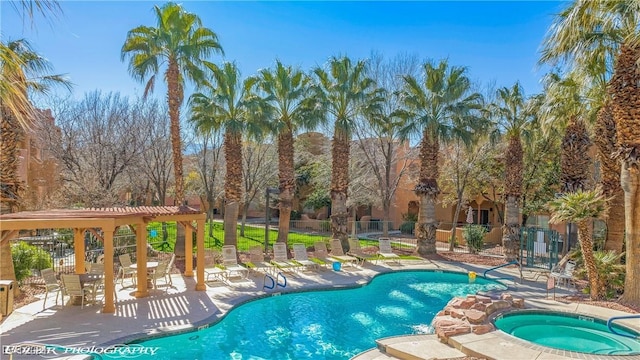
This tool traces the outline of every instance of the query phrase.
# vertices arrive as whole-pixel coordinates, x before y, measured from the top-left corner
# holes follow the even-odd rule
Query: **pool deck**
[[[173,288],[151,290],[151,297],[137,299],[132,296],[133,287],[122,288],[119,282],[116,287],[118,300],[116,314],[103,314],[99,305],[78,306],[70,305],[54,305],[55,293],[50,293],[47,308],[43,310],[43,299],[13,311],[0,325],[0,342],[3,346],[24,343],[40,343],[74,347],[104,346],[124,343],[132,340],[179,331],[189,331],[216,321],[234,306],[245,301],[279,292],[297,291],[324,288],[347,287],[365,284],[377,274],[397,270],[421,269],[483,272],[485,268],[469,264],[423,260],[404,260],[401,265],[378,263],[355,268],[347,267],[339,272],[330,270],[301,272],[289,275],[287,289],[275,290],[262,290],[264,276],[252,273],[247,279],[232,279],[228,284],[214,283],[208,284],[206,291],[195,291],[195,279],[173,274]],[[596,357],[544,348],[530,344],[498,331],[494,331],[484,335],[467,334],[453,337],[450,346],[438,342],[434,335],[404,336],[378,340],[378,347],[354,357],[358,359],[448,359],[468,355],[491,359],[617,359],[640,360],[640,356],[600,356]],[[618,311],[582,304],[567,304],[547,299],[545,275],[533,280],[535,274],[525,272],[525,281],[510,286],[507,292],[525,299],[526,308],[556,309],[581,313],[606,319],[611,316],[625,314]],[[517,273],[516,269],[503,268],[496,271],[498,277],[514,277]],[[624,323],[640,331],[640,321]],[[567,289],[556,289],[556,295],[562,295],[572,293]],[[13,355],[16,360],[30,358],[25,355]],[[3,360],[8,355],[0,355]]]

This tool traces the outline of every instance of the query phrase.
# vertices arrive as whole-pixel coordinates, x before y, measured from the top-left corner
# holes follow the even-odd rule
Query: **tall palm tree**
[[[584,120],[585,112],[585,104],[581,87],[572,74],[563,77],[555,73],[551,73],[546,76],[545,96],[544,105],[540,108],[543,128],[564,129],[564,136],[562,140],[561,169],[561,189],[563,193],[585,190],[589,187],[588,181],[591,159],[588,153],[591,143]]]
[[[523,149],[521,140],[528,134],[528,127],[532,119],[527,110],[527,104],[522,86],[516,82],[511,88],[504,87],[497,90],[495,102],[491,108],[497,121],[498,126],[506,138],[507,146],[504,162],[509,165],[505,167],[504,191],[505,203],[505,219],[502,242],[507,260],[512,260],[516,258],[518,253],[520,232],[520,206],[522,194]]]
[[[258,79],[253,77],[241,82],[241,75],[235,63],[226,62],[221,67],[209,62],[204,62],[204,66],[212,75],[212,81],[203,81],[199,87],[199,92],[194,93],[190,98],[189,102],[191,107],[191,121],[195,123],[197,130],[205,132],[220,128],[224,128],[224,150],[226,165],[225,184],[224,245],[237,245],[237,222],[240,203],[242,199],[242,139],[245,131],[251,134],[260,134],[263,124],[259,121],[264,119],[266,115],[260,99],[254,92]]]
[[[265,95],[265,101],[271,109],[273,115],[269,124],[269,130],[277,137],[279,190],[279,229],[277,241],[287,243],[292,205],[292,201],[295,191],[294,150],[294,135],[300,128],[314,129],[320,121],[322,113],[316,106],[317,102],[311,95],[311,79],[299,69],[283,65],[280,61],[276,61],[274,69],[262,69],[259,74],[259,86]]]
[[[602,127],[610,129],[612,124],[606,124],[610,104],[616,131],[616,154],[621,163],[621,186],[624,192],[625,204],[626,264],[627,268],[625,282],[624,300],[640,305],[640,214],[640,165],[636,154],[640,153],[640,134],[636,129],[640,128],[640,118],[633,114],[640,105],[638,97],[638,62],[640,48],[638,24],[640,20],[640,1],[636,0],[629,1],[621,0],[600,1],[574,0],[557,17],[544,41],[541,61],[553,64],[561,64],[572,69],[585,72],[595,64],[605,77],[610,77],[608,90],[609,98],[602,102]],[[612,144],[612,139],[600,141],[596,140],[596,144]],[[605,157],[610,149],[601,148]],[[603,174],[603,178],[610,180],[613,176]],[[615,167],[603,167],[603,171],[615,169]],[[585,77],[589,82],[593,77]],[[606,184],[616,184],[608,180]]]
[[[470,127],[461,125],[460,120],[466,120],[472,112],[481,108],[483,100],[480,94],[472,91],[466,67],[449,66],[447,60],[442,60],[437,64],[429,61],[423,65],[422,82],[410,75],[404,76],[404,87],[402,91],[402,100],[406,122],[400,133],[405,137],[414,134],[421,134],[420,151],[420,169],[418,183],[414,190],[420,199],[420,207],[416,227],[417,247],[416,252],[422,256],[433,254],[437,251],[435,246],[437,225],[435,214],[435,204],[440,191],[437,181],[439,170],[438,158],[441,142],[447,142],[454,138],[458,138],[466,142],[470,137]]]
[[[21,202],[20,192],[23,188],[22,183],[18,176],[18,146],[25,130],[33,127],[39,113],[29,100],[29,93],[47,94],[54,85],[61,85],[69,89],[71,85],[63,76],[46,74],[51,70],[51,65],[31,48],[28,42],[24,40],[16,40],[6,44],[0,43],[0,95],[0,213],[12,212],[20,208]],[[0,245],[0,278],[15,280],[15,274],[12,261],[9,241],[3,241]]]
[[[553,200],[549,204],[549,208],[552,213],[550,223],[573,222],[577,223],[578,229],[578,238],[590,285],[590,295],[593,300],[600,299],[603,294],[593,250],[593,227],[592,222],[593,218],[599,217],[606,209],[606,201],[600,189],[587,191],[581,190],[566,193],[562,196]]]
[[[182,159],[182,148],[180,130],[180,108],[184,99],[185,78],[197,83],[204,79],[203,63],[211,54],[223,52],[216,33],[202,25],[201,19],[195,14],[185,11],[181,5],[170,2],[160,6],[154,6],[157,23],[157,27],[139,26],[129,31],[121,51],[121,60],[129,59],[129,71],[133,78],[141,82],[146,82],[144,97],[153,90],[157,76],[162,66],[166,64],[164,75],[167,85],[167,97],[171,130],[172,150],[175,180],[175,205],[182,205],[184,201],[184,185]]]
[[[331,204],[331,220],[332,236],[341,240],[344,249],[349,249],[348,240],[347,218],[348,214],[347,203],[349,180],[349,165],[350,143],[353,129],[357,117],[368,111],[375,111],[377,98],[370,96],[375,90],[373,80],[367,77],[365,73],[366,62],[362,61],[353,62],[347,57],[338,58],[333,56],[329,61],[326,69],[319,68],[313,69],[317,82],[317,97],[324,102],[329,119],[334,122],[334,131],[332,143]]]

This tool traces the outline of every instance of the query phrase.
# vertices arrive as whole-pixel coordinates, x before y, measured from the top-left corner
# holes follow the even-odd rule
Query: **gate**
[[[521,264],[523,267],[542,268],[546,268],[550,270],[558,263],[559,237],[559,233],[554,230],[532,227],[522,227],[520,235],[520,254]]]

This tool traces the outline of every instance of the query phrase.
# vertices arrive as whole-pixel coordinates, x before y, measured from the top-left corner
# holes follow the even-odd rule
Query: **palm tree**
[[[330,120],[334,121],[334,131],[332,145],[331,201],[331,218],[332,236],[341,240],[342,245],[345,250],[349,249],[348,240],[347,217],[348,216],[347,203],[349,180],[349,167],[350,143],[353,129],[357,117],[367,112],[375,111],[379,98],[370,96],[375,91],[373,79],[366,77],[365,70],[366,63],[362,60],[354,63],[347,57],[338,58],[333,56],[328,62],[327,69],[317,68],[314,71],[317,81],[317,97],[323,101]]]
[[[0,213],[12,212],[20,208],[21,202],[20,193],[23,187],[18,175],[18,144],[26,129],[33,127],[39,113],[29,100],[29,93],[47,94],[53,85],[61,85],[69,89],[71,85],[63,76],[45,74],[51,70],[51,66],[46,59],[34,52],[26,40],[16,40],[6,44],[0,43],[0,96],[0,160]],[[0,273],[3,279],[15,280],[15,274],[12,261],[9,241],[3,241],[0,245]]]
[[[570,68],[587,74],[591,71],[591,76],[585,76],[586,81],[593,81],[594,72],[606,78],[610,77],[608,89],[609,98],[602,102],[601,128],[611,129],[612,123],[606,123],[610,105],[616,131],[616,156],[622,162],[620,178],[625,200],[626,258],[626,272],[624,300],[636,304],[640,304],[640,231],[640,187],[640,173],[637,154],[640,153],[640,133],[636,132],[640,125],[640,118],[633,114],[640,105],[640,100],[637,96],[639,75],[637,60],[640,47],[638,25],[640,21],[640,0],[627,1],[623,0],[601,1],[575,0],[557,16],[543,44],[541,62],[564,65]],[[607,184],[616,184],[612,179],[616,176],[603,174],[603,179],[607,179]],[[596,144],[611,144],[613,140],[596,140]],[[609,149],[603,146],[600,150],[606,159]],[[615,171],[615,166],[602,167],[603,171]],[[604,191],[609,194],[616,194],[616,189]],[[612,130],[600,134],[611,134]]]
[[[164,74],[167,84],[167,97],[171,130],[172,150],[175,180],[175,205],[182,205],[184,201],[184,185],[182,161],[182,148],[180,130],[180,108],[184,99],[184,91],[185,79],[189,79],[196,83],[201,82],[204,77],[202,66],[207,57],[213,53],[223,53],[216,34],[211,30],[202,26],[201,19],[196,15],[185,11],[181,5],[170,2],[161,7],[154,6],[156,17],[157,27],[139,26],[129,31],[121,52],[121,59],[129,58],[129,71],[134,79],[146,83],[144,94],[145,98],[153,89],[162,64],[166,63],[166,69]]]
[[[587,191],[581,190],[566,193],[562,196],[553,200],[549,204],[549,208],[552,213],[550,223],[573,222],[577,223],[578,229],[578,238],[580,245],[584,262],[589,280],[590,288],[590,295],[593,300],[600,299],[603,294],[593,250],[593,227],[592,222],[593,218],[601,216],[606,209],[606,201],[600,189]]]
[[[414,191],[420,197],[420,207],[416,227],[417,247],[416,252],[423,257],[437,252],[435,247],[437,224],[435,213],[436,198],[440,192],[437,181],[439,170],[438,156],[440,151],[440,143],[456,138],[469,141],[470,127],[460,125],[460,120],[466,120],[473,111],[482,108],[482,95],[471,90],[471,82],[467,75],[467,69],[463,67],[449,66],[447,60],[442,60],[437,64],[428,62],[423,65],[423,78],[421,83],[411,75],[404,76],[404,87],[402,91],[402,100],[406,122],[401,131],[403,138],[413,134],[421,134],[419,179]]]
[[[279,229],[277,241],[287,243],[292,205],[292,201],[295,191],[294,150],[294,135],[300,128],[311,129],[315,128],[321,119],[322,114],[315,105],[317,103],[310,94],[311,79],[300,70],[292,67],[283,65],[280,61],[276,61],[275,68],[261,70],[259,74],[260,81],[259,86],[266,96],[265,101],[272,110],[273,117],[269,123],[269,129],[278,138],[277,143],[279,163],[278,170],[280,195],[279,196]]]
[[[212,81],[203,81],[200,85],[199,92],[193,94],[189,100],[191,108],[191,121],[195,123],[196,129],[205,133],[214,129],[224,128],[224,150],[226,165],[225,184],[224,245],[237,245],[237,222],[242,194],[242,136],[247,129],[250,134],[259,134],[263,125],[260,121],[266,117],[260,98],[254,92],[258,79],[251,77],[242,82],[238,67],[233,63],[226,62],[221,67],[209,62],[204,62],[204,66],[212,75]]]
[[[509,165],[505,167],[504,191],[505,201],[505,222],[503,228],[503,236],[502,240],[506,258],[510,261],[516,258],[519,246],[520,230],[520,206],[522,194],[523,151],[522,140],[528,133],[528,127],[532,119],[527,110],[527,105],[523,89],[519,83],[515,83],[511,88],[504,87],[497,90],[495,103],[491,106],[498,125],[506,138],[507,146],[504,162]]]

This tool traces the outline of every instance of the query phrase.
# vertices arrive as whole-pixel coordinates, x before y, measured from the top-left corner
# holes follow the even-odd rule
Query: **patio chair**
[[[289,260],[287,252],[287,248],[285,243],[275,243],[273,246],[274,256],[270,263],[274,264],[277,267],[284,270],[289,269],[295,270],[301,266]]]
[[[119,256],[120,266],[117,277],[120,277],[121,281],[121,284],[124,288],[124,279],[126,276],[130,276],[135,287],[136,283],[137,271],[138,270],[131,268],[132,262],[129,254],[126,253]]]
[[[551,271],[550,276],[554,278],[556,282],[559,286],[564,283],[568,287],[572,282],[575,288],[575,283],[573,279],[573,273],[577,264],[574,261],[570,260],[563,265],[565,266],[556,267]]]
[[[363,266],[366,260],[370,262],[378,259],[378,255],[371,255],[364,252],[361,247],[358,239],[349,239],[350,249],[348,254],[357,258],[359,265]]]
[[[293,244],[294,261],[298,263],[306,269],[311,269],[318,270],[318,264],[310,260],[309,260],[305,244],[299,243],[295,243],[297,244]]]
[[[325,242],[320,241],[314,243],[314,254],[313,259],[314,259],[323,264],[325,267],[330,264],[334,262],[334,260],[330,258],[328,252],[327,247]]]
[[[379,249],[378,254],[382,260],[390,260],[400,265],[400,256],[392,252],[391,241],[389,238],[379,238]]]
[[[228,273],[228,277],[232,277],[232,275],[238,276],[242,278],[247,278],[248,274],[248,269],[240,265],[237,258],[236,247],[233,245],[224,245],[222,248],[223,264]]]
[[[89,270],[88,273],[90,274],[103,275],[104,273],[104,264],[100,263],[91,263],[88,270]]]
[[[90,290],[82,286],[79,275],[75,274],[65,274],[61,275],[63,285],[64,294],[70,297],[70,298],[79,297],[81,298],[81,309],[84,305],[84,301],[87,294],[91,294]]]
[[[167,289],[172,286],[171,283],[171,277],[169,271],[169,261],[161,261],[155,269],[149,276],[149,278],[152,282],[154,288],[158,289],[158,281],[160,280],[164,281],[166,285],[165,292],[167,292]]]
[[[250,262],[252,266],[252,270],[257,271],[261,271],[265,273],[270,273],[275,274],[276,267],[272,264],[266,261],[265,260],[263,251],[262,246],[258,245],[257,246],[253,246],[249,248]]]
[[[45,296],[43,304],[43,311],[46,307],[46,303],[49,292],[56,291],[55,305],[57,305],[58,298],[61,292],[61,287],[56,278],[55,274],[51,268],[41,269],[41,275],[45,283]]]
[[[353,265],[355,266],[358,263],[359,259],[353,256],[346,255],[342,248],[341,239],[331,239],[331,251],[329,254],[331,257],[336,259],[342,263]]]
[[[219,265],[219,261],[221,258],[221,253],[215,250],[206,249],[204,252],[204,272],[206,276],[206,282],[226,282],[227,271],[222,269]]]

